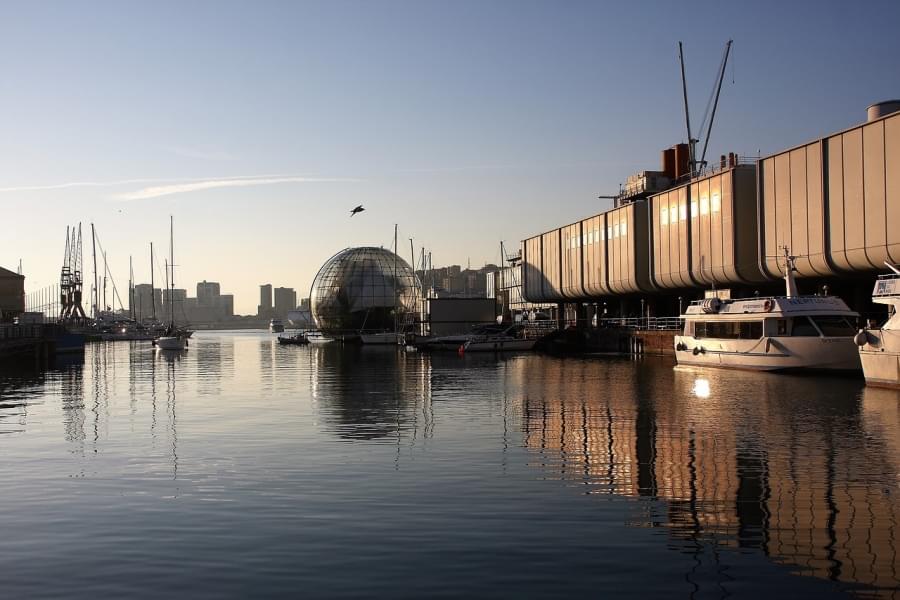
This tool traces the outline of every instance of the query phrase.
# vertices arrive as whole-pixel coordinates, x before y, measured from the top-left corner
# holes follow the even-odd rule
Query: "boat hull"
[[[376,333],[372,334],[360,334],[360,341],[366,345],[399,345],[402,339],[402,336],[396,333]]]
[[[509,339],[507,340],[471,340],[463,346],[464,352],[500,352],[529,351],[533,349],[537,341],[536,339]]]
[[[859,352],[867,385],[879,387],[900,388],[900,331],[889,330],[873,331],[866,332],[868,340],[866,344],[860,347]]]
[[[862,368],[857,348],[852,339],[844,337],[773,337],[754,340],[730,340],[698,339],[691,336],[675,336],[676,361],[682,365],[717,367],[764,371],[819,370],[858,372]]]
[[[161,350],[184,350],[186,347],[186,342],[185,338],[179,337],[162,337],[155,340],[156,347]]]

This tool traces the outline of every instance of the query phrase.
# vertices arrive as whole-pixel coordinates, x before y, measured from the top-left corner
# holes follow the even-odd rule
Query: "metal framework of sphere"
[[[407,262],[389,250],[376,247],[347,248],[332,257],[320,268],[313,282],[310,293],[310,308],[317,327],[325,332],[378,331],[392,331],[396,325],[403,328],[419,310],[420,286],[417,276]]]

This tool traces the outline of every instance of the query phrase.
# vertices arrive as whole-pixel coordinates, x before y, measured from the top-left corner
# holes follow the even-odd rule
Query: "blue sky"
[[[501,238],[513,247],[524,237],[605,209],[597,195],[613,193],[632,171],[658,168],[660,150],[685,139],[676,42],[684,40],[693,120],[700,120],[726,40],[736,40],[708,153],[767,154],[861,122],[868,103],[900,96],[899,3],[895,2],[353,2],[198,2],[3,3],[0,36],[3,111],[0,144],[1,265],[14,269],[22,258],[29,290],[57,282],[66,224],[95,222],[119,287],[127,286],[129,254],[135,257],[137,281],[149,281],[148,244],[167,245],[168,214],[175,215],[178,285],[192,290],[198,279],[219,280],[243,313],[255,312],[260,282],[295,287],[303,297],[319,265],[333,253],[352,244],[388,245],[399,222],[402,256],[408,256],[409,238],[431,250],[435,264],[497,262]],[[359,203],[368,211],[350,220],[348,210]]]

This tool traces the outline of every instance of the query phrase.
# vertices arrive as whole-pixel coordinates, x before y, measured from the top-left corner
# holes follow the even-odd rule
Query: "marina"
[[[3,587],[10,596],[54,595],[155,597],[184,592],[213,597],[241,590],[264,596],[289,594],[301,585],[309,596],[423,596],[438,588],[448,595],[591,595],[595,589],[624,589],[639,597],[689,594],[754,598],[775,591],[790,597],[895,597],[900,580],[898,506],[893,491],[900,472],[900,392],[868,387],[861,381],[825,375],[817,378],[676,366],[671,358],[556,358],[544,355],[433,354],[335,344],[288,348],[261,329],[255,332],[196,332],[189,353],[157,353],[141,342],[89,344],[81,359],[57,369],[0,373],[0,444],[3,448],[2,477],[18,484],[2,488],[7,533],[0,542],[8,573]],[[82,550],[73,554],[63,541],[74,539]]]
[[[0,176],[0,472],[2,597],[11,599],[428,598],[900,599],[900,69],[900,4],[648,2],[526,3],[496,2],[303,3],[170,3],[17,5],[4,12],[5,125]]]

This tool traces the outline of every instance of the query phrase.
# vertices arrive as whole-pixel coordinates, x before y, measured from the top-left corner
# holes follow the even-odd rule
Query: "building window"
[[[711,207],[711,211],[715,213],[720,211],[720,205],[721,205],[719,192],[714,192],[712,195]]]
[[[700,214],[705,215],[709,213],[709,200],[707,196],[702,196],[700,200]]]
[[[627,222],[623,220],[620,224],[620,232],[623,237],[627,235]]]
[[[679,206],[680,218],[681,221],[685,221],[687,218],[687,204],[683,204]]]
[[[678,213],[677,212],[678,208],[674,205],[669,208],[670,215],[669,219],[670,223],[674,223],[677,222]]]
[[[669,211],[667,207],[663,207],[661,210],[660,215],[660,219],[661,225],[667,225],[668,223],[668,217]]]
[[[692,201],[691,204],[691,217],[695,219],[698,215],[698,206],[697,201]]]
[[[619,224],[615,223],[613,227],[613,238],[618,238],[619,236]]]
[[[607,238],[605,239],[612,239],[613,237],[613,228],[612,226],[608,226],[607,229]]]

